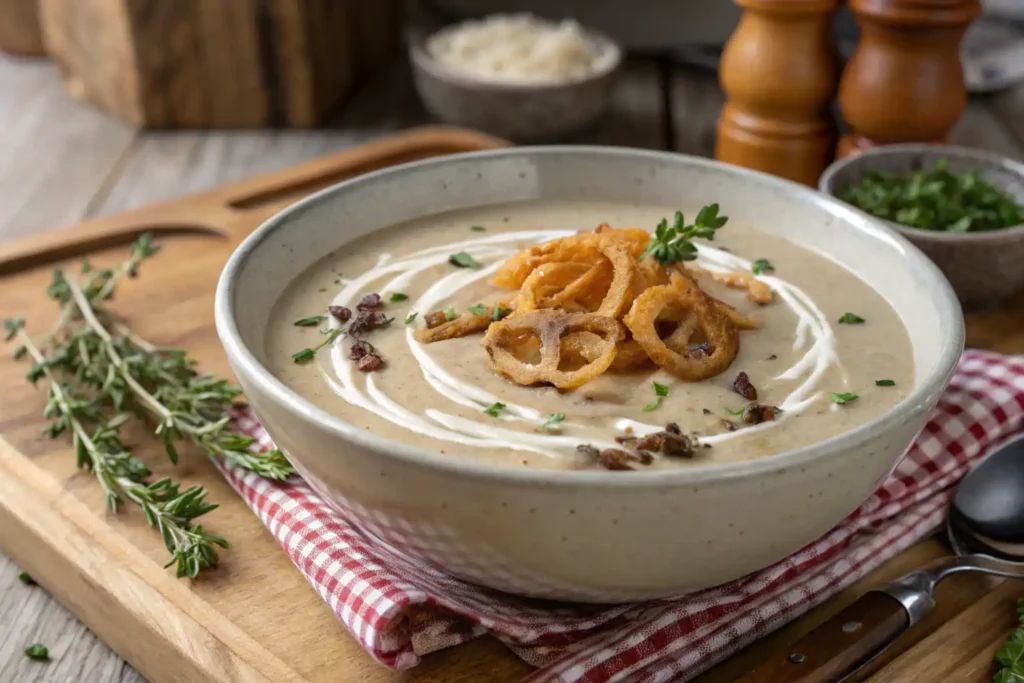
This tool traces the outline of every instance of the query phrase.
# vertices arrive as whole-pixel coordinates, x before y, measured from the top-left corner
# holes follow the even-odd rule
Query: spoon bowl
[[[1024,437],[1018,437],[1006,443],[979,463],[961,482],[953,498],[950,519],[968,528],[971,535],[990,540],[985,545],[997,550],[1009,544],[1024,545]],[[1024,556],[1024,547],[1018,549],[1018,556]]]

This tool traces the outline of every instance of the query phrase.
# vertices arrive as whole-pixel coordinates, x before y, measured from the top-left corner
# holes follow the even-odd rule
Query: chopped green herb
[[[895,386],[896,384],[894,380],[888,379],[882,379],[874,381],[876,386]]]
[[[474,225],[469,228],[473,231],[486,231],[486,227],[478,225]]]
[[[703,207],[698,213],[693,225],[687,225],[683,213],[676,211],[671,227],[665,217],[656,228],[655,233],[647,249],[640,255],[639,261],[650,255],[664,265],[697,259],[697,248],[692,242],[692,238],[704,238],[713,241],[715,232],[729,220],[727,216],[718,216],[719,205],[716,203]]]
[[[50,661],[49,652],[47,647],[41,644],[37,643],[26,646],[24,650],[25,657],[37,661]]]
[[[455,320],[458,316],[458,313],[452,308],[448,308],[443,311],[445,318],[449,321]]]
[[[302,364],[313,359],[317,351],[334,341],[344,331],[339,328],[330,331],[321,343],[311,348],[307,347],[297,352],[292,355],[294,362]]]
[[[540,429],[547,431],[553,431],[557,429],[559,424],[565,419],[565,415],[562,413],[553,413],[551,417],[540,426]]]
[[[407,300],[408,296],[404,293],[398,292],[392,292],[389,298],[391,302],[399,302]]]
[[[487,315],[491,313],[490,309],[485,306],[481,304],[477,304],[468,308],[469,312],[475,315]]]
[[[976,171],[957,173],[949,172],[947,159],[940,159],[934,166],[903,174],[869,171],[855,184],[838,193],[841,199],[875,216],[911,227],[928,230],[961,233],[1002,229],[1024,223],[1024,208],[1012,197],[987,181]]]
[[[479,268],[480,265],[471,255],[464,251],[449,255],[448,261],[453,265],[464,268]]]
[[[416,318],[418,314],[417,312],[411,312],[405,319],[405,324],[408,325],[412,323]]]
[[[861,317],[856,314],[850,312],[846,312],[839,318],[838,322],[841,324],[861,324],[866,322],[864,318]]]
[[[664,397],[669,396],[669,390],[668,386],[656,382],[652,382],[653,387],[655,394],[655,400],[652,402],[644,406],[642,410],[646,412],[650,412],[653,411],[659,407]]]
[[[3,321],[3,325],[6,332],[5,341],[9,341],[13,339],[24,326],[24,318],[20,317],[16,318],[8,318]]]
[[[829,397],[832,402],[842,405],[858,399],[858,395],[853,393],[830,393]]]
[[[18,576],[19,579],[23,584],[31,586],[33,585],[37,585],[37,582],[26,572],[20,572]]]
[[[492,316],[492,321],[496,322],[502,319],[507,313],[506,309],[502,309],[498,304],[494,308]]]
[[[499,417],[506,408],[505,404],[498,402],[496,402],[487,407],[484,412],[488,415],[495,418]]]
[[[727,408],[724,410],[729,414],[734,416],[738,416],[743,414],[745,412],[746,408],[741,408],[734,411]]]
[[[1018,628],[1010,634],[1002,646],[997,652],[995,658],[1000,667],[992,679],[996,683],[1021,683],[1024,679],[1024,596],[1017,601]]]
[[[760,275],[769,272],[774,272],[776,268],[766,259],[763,258],[757,259],[752,263],[752,272],[756,275]]]
[[[316,315],[303,318],[295,321],[292,325],[303,327],[314,327],[327,320],[327,316],[321,315]]]

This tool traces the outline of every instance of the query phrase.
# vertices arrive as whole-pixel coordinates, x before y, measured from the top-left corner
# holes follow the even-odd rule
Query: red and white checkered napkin
[[[240,471],[226,470],[225,475],[284,548],[297,567],[368,652],[381,663],[394,668],[414,667],[422,654],[468,641],[486,632],[498,638],[529,664],[539,667],[528,681],[649,681],[686,680],[825,600],[941,525],[954,483],[990,448],[1024,428],[1024,359],[976,351],[965,352],[953,381],[912,449],[882,487],[856,512],[823,537],[775,565],[728,584],[682,598],[614,607],[556,605],[510,596],[469,584],[370,540],[326,506],[302,480],[278,485]],[[239,426],[269,444],[267,435],[252,417],[242,417]]]

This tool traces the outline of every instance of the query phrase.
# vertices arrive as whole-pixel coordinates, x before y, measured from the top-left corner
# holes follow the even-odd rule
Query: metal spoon
[[[1024,578],[1024,505],[1024,438],[1018,438],[1006,444],[988,456],[964,477],[955,494],[947,522],[947,536],[955,555],[938,560],[881,588],[869,591],[848,607],[736,682],[741,683],[841,683],[884,652],[903,633],[923,619],[935,607],[935,587],[942,579],[957,573],[975,571],[1011,578]]]

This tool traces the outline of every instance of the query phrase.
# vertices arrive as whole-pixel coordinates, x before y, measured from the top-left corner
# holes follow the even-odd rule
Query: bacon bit
[[[581,444],[576,447],[577,453],[586,457],[592,460],[596,460],[600,454],[600,450],[593,446],[588,444]]]
[[[626,435],[628,436],[619,436],[615,437],[615,441],[621,445],[631,447],[635,444],[638,439],[634,436]]]
[[[357,369],[363,372],[372,372],[381,368],[384,363],[383,359],[379,356],[373,353],[368,353],[357,360]]]
[[[638,460],[635,456],[623,450],[617,449],[605,449],[599,453],[598,463],[606,469],[614,471],[630,471],[634,469],[629,463]]]
[[[668,457],[676,457],[693,458],[694,443],[689,436],[683,435],[677,424],[669,423],[663,431],[647,435],[639,439],[635,448],[641,452],[660,453]]]
[[[755,403],[748,406],[745,410],[742,416],[743,422],[749,425],[754,425],[776,420],[777,416],[782,410],[775,406],[767,406]]]
[[[424,315],[424,321],[428,329],[433,329],[443,324],[448,321],[447,316],[444,311],[436,311]]]
[[[350,324],[348,330],[349,335],[357,335],[363,332],[385,326],[393,321],[384,314],[380,311],[366,310],[360,310]]]
[[[756,401],[757,397],[757,390],[751,383],[747,374],[741,371],[736,377],[733,383],[732,388],[735,392],[750,401]]]
[[[733,422],[729,420],[723,419],[721,421],[722,426],[727,430],[725,431],[731,432],[736,431],[737,425]]]
[[[654,457],[649,453],[644,451],[640,451],[636,456],[637,460],[643,465],[649,465],[653,463]]]
[[[376,293],[370,293],[364,295],[361,299],[357,307],[358,310],[363,311],[374,309],[380,306],[382,302],[382,299],[380,295]]]
[[[344,323],[350,319],[352,314],[349,308],[342,306],[335,306],[333,305],[328,307],[328,310],[331,315],[340,322]]]
[[[775,360],[779,357],[775,354],[772,354],[766,359],[770,361],[773,360]]]
[[[374,349],[372,345],[364,341],[355,341],[350,348],[349,357],[353,360],[360,360],[368,354],[373,353]]]

